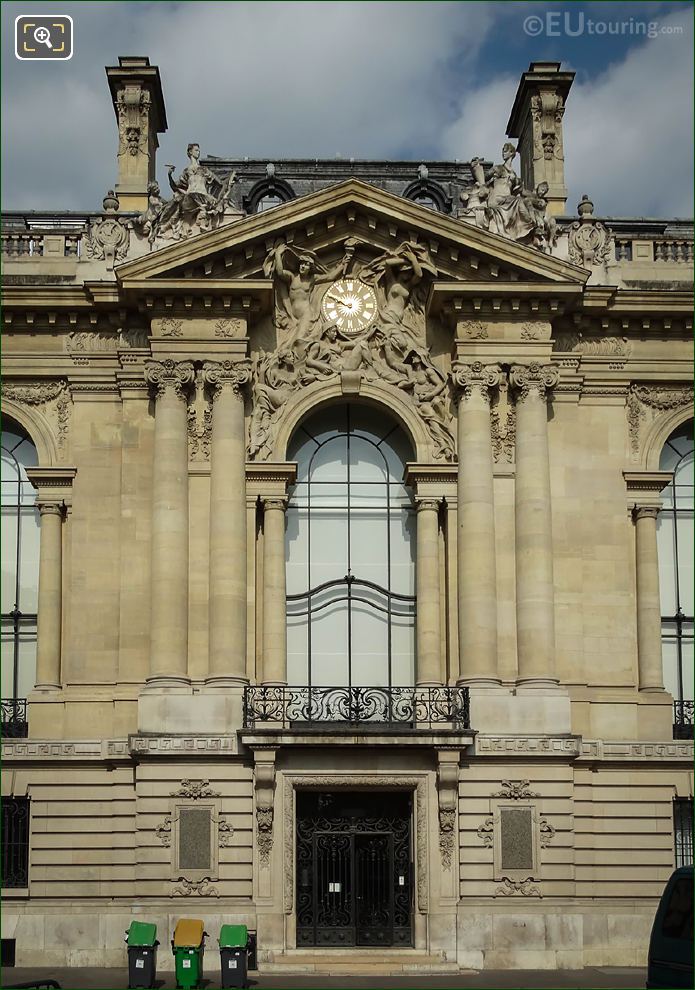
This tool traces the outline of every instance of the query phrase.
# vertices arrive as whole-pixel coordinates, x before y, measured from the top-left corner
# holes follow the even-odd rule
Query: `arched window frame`
[[[693,421],[689,420],[672,432],[662,450],[660,465],[663,470],[673,471],[673,480],[662,493],[662,508],[659,514],[658,525],[662,599],[662,647],[665,660],[675,647],[676,673],[674,732],[676,736],[692,736],[693,710],[692,664],[693,642],[693,603],[685,586],[685,568],[691,557],[692,547],[690,539],[685,531],[692,521],[693,503],[693,485],[684,483],[684,472],[693,459]],[[675,609],[666,608],[667,602],[675,604]],[[669,593],[672,580],[673,598]]]
[[[4,678],[2,704],[2,736],[26,736],[26,699],[22,695],[21,681],[33,684],[35,671],[20,670],[33,660],[35,665],[39,555],[39,522],[34,489],[26,474],[25,467],[35,466],[38,460],[37,448],[27,431],[18,423],[6,416],[2,417],[2,449],[3,459],[2,500],[3,530],[5,521],[15,521],[13,534],[3,533],[3,542],[13,538],[12,555],[14,559],[11,588],[3,587],[2,629]],[[30,557],[25,557],[24,548],[30,533],[28,526],[33,527]],[[28,645],[30,655],[22,655]],[[12,598],[12,608],[5,608]],[[7,472],[7,466],[11,466],[11,477]],[[8,679],[10,684],[9,691],[6,686]],[[7,544],[3,552],[7,555]]]
[[[258,212],[259,203],[266,197],[277,197],[281,202],[276,205],[281,205],[295,198],[294,189],[285,181],[276,177],[262,179],[255,184],[244,198],[244,208],[248,214],[254,214]]]
[[[420,197],[426,197],[434,201],[436,209],[440,212],[447,214],[451,213],[452,207],[452,198],[448,196],[443,187],[438,183],[428,178],[424,179],[419,178],[411,183],[403,190],[403,196],[413,201],[417,202]]]
[[[347,573],[339,578],[317,583],[312,579],[311,512],[316,507],[311,478],[313,458],[332,442],[344,437],[350,451],[350,436],[357,435],[361,442],[369,443],[377,449],[398,431],[403,442],[410,448],[410,440],[395,419],[379,420],[379,414],[374,412],[374,435],[379,437],[378,443],[368,440],[362,426],[352,433],[351,413],[358,405],[348,403],[334,408],[345,411],[347,429],[318,442],[312,433],[316,419],[310,415],[295,431],[288,450],[288,457],[292,459],[292,449],[302,434],[316,443],[316,450],[312,453],[305,478],[300,468],[296,486],[291,490],[287,514],[289,534],[293,513],[306,513],[308,539],[307,560],[307,587],[297,594],[288,593],[288,625],[306,615],[307,655],[306,683],[296,686],[317,687],[331,687],[335,685],[315,680],[312,627],[313,602],[320,601],[319,608],[325,608],[328,599],[332,607],[346,602],[347,623],[347,688],[359,686],[353,679],[353,659],[350,620],[351,610],[356,606],[375,609],[385,615],[387,634],[386,683],[373,686],[391,689],[394,681],[403,688],[414,684],[415,664],[415,624],[416,594],[402,594],[394,590],[391,566],[391,526],[401,515],[404,527],[412,526],[408,542],[411,554],[411,580],[413,593],[415,578],[415,510],[411,494],[407,492],[408,508],[390,503],[390,488],[398,483],[403,489],[403,478],[390,475],[383,451],[379,451],[384,461],[385,473],[386,503],[374,507],[385,511],[388,551],[386,587],[364,578],[364,574],[352,573],[349,552],[353,527],[351,504],[350,454],[347,463],[347,506],[335,505],[336,510],[345,512],[346,534],[348,550]],[[412,629],[412,652],[408,685],[402,681],[403,670],[396,670],[392,650],[392,630],[398,621]],[[306,495],[299,501],[295,494],[299,485],[305,485]],[[288,563],[298,564],[297,560],[292,561],[291,548],[288,542]],[[409,458],[405,457],[401,463],[404,470]],[[355,485],[360,488],[366,482],[358,480]]]

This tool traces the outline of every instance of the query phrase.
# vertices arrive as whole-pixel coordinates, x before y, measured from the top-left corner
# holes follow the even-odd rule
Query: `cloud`
[[[116,64],[118,54],[147,54],[160,67],[169,123],[158,157],[161,182],[165,161],[184,165],[186,143],[199,141],[204,155],[281,158],[298,157],[413,158],[453,157],[464,160],[478,154],[498,160],[517,83],[534,43],[508,31],[509,19],[538,8],[537,4],[352,2],[46,3],[33,2],[34,11],[71,13],[75,21],[75,55],[69,63],[18,63],[5,49],[3,60],[3,202],[6,208],[94,210],[116,179],[117,128],[102,66]],[[660,17],[660,25],[683,25],[686,34],[615,44],[615,60],[593,76],[580,72],[570,95],[564,123],[571,212],[583,191],[592,195],[598,211],[615,215],[670,215],[691,213],[692,82],[690,76],[691,31],[684,12]],[[12,20],[26,8],[7,2],[2,5],[4,45],[12,44]]]
[[[76,54],[71,63],[38,65],[5,59],[5,203],[27,207],[97,208],[106,187],[114,183],[116,129],[102,65],[115,63],[117,54],[148,54],[161,71],[170,129],[162,140],[159,161],[184,163],[186,143],[196,139],[205,153],[223,156],[314,157],[399,157],[411,149],[435,150],[449,103],[447,84],[454,60],[457,73],[466,74],[493,23],[493,12],[487,4],[429,3],[298,3],[68,4],[60,10],[74,14]],[[16,11],[4,9],[6,23]]]
[[[576,79],[569,96],[564,119],[566,178],[569,194],[567,209],[571,214],[585,191],[595,201],[597,213],[614,216],[692,217],[693,129],[692,80],[692,34],[691,19],[678,12],[658,21],[665,32],[630,49],[622,59],[608,66],[593,79]],[[442,154],[469,158],[477,154],[498,161],[506,124],[518,82],[518,76],[505,75],[466,95],[457,119],[443,131]],[[682,28],[683,34],[669,33],[675,28]]]

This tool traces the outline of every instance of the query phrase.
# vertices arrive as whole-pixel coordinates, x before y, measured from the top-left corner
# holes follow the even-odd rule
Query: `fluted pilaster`
[[[498,365],[484,366],[480,361],[469,365],[455,365],[452,374],[458,397],[457,556],[458,582],[459,666],[459,683],[495,683],[499,681],[497,662],[497,613],[496,560],[490,403],[491,390],[499,384],[500,373]]]
[[[433,498],[422,498],[417,501],[417,554],[416,577],[417,607],[417,664],[416,683],[422,686],[435,686],[442,684],[441,655],[439,549],[438,526],[439,501]]]
[[[40,545],[38,599],[37,660],[36,689],[55,689],[61,686],[60,666],[62,619],[62,526],[64,507],[62,502],[37,500],[37,505],[40,515]]]
[[[263,584],[264,588],[263,609],[263,682],[267,684],[285,684],[287,680],[286,582],[285,559],[285,519],[286,499],[279,497],[268,497],[264,499],[263,546]]]
[[[658,507],[650,506],[635,506],[633,513],[635,526],[638,660],[639,691],[663,691],[663,673],[661,631],[661,618],[657,539],[657,527]]]
[[[212,389],[212,423],[210,505],[209,679],[246,680],[246,656],[247,562],[244,403],[243,389],[251,377],[247,364],[226,361],[219,363],[205,363],[204,380]]]
[[[194,370],[191,361],[177,362],[169,359],[162,362],[147,362],[145,370],[146,379],[155,391],[155,414],[153,488],[152,545],[151,643],[149,682],[173,685],[187,682],[188,618],[188,546],[189,536],[188,451],[186,389],[194,382]]]
[[[552,527],[547,415],[547,393],[558,381],[558,371],[551,366],[534,363],[528,366],[512,366],[509,380],[516,393],[516,483],[515,506],[516,548],[516,603],[519,682],[542,685],[556,682]]]

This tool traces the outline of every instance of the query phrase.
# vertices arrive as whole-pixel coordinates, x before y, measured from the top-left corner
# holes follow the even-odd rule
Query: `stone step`
[[[458,973],[459,969],[455,962],[446,961],[441,953],[434,954],[412,949],[389,950],[365,949],[334,949],[318,948],[310,952],[306,950],[289,950],[283,954],[275,954],[271,961],[259,962],[259,973],[313,973],[325,975],[396,975],[410,973],[428,973],[433,974]]]

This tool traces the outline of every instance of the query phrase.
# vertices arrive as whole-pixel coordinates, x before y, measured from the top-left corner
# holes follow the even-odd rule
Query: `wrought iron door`
[[[297,806],[297,945],[332,946],[408,946],[412,944],[411,800],[409,795],[401,793],[378,794],[333,792],[329,794],[299,793]]]

